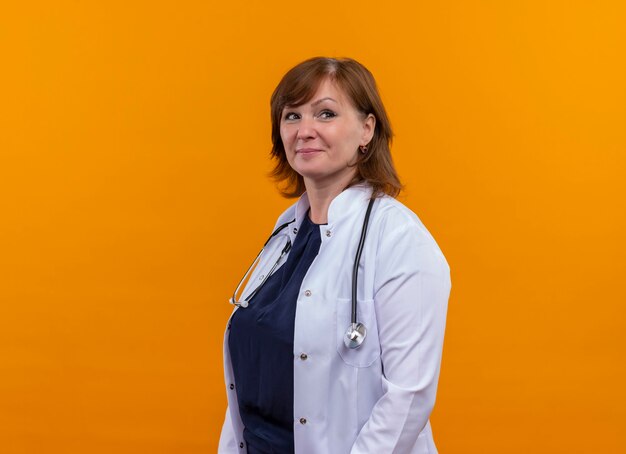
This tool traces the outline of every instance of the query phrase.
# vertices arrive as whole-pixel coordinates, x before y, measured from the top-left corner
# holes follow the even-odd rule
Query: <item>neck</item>
[[[310,206],[310,217],[312,221],[317,224],[324,224],[328,222],[328,210],[332,200],[344,190],[353,177],[350,174],[350,178],[346,178],[329,183],[317,183],[305,180],[305,185]]]

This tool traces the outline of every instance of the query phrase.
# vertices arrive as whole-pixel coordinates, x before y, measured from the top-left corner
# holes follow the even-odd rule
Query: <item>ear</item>
[[[363,132],[360,145],[365,146],[369,144],[373,137],[375,130],[376,120],[375,116],[371,113],[369,113],[363,122]]]

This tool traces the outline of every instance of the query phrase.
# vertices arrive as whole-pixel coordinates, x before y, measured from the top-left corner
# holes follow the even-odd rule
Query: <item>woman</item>
[[[272,175],[281,185],[283,195],[300,199],[280,216],[244,289],[231,300],[236,306],[225,334],[224,365],[229,408],[222,429],[218,453],[376,454],[436,453],[429,421],[436,394],[450,285],[449,266],[434,240],[415,214],[395,199],[401,187],[391,160],[389,147],[393,133],[370,71],[352,59],[313,58],[294,67],[282,79],[271,98],[273,156],[277,163]]]

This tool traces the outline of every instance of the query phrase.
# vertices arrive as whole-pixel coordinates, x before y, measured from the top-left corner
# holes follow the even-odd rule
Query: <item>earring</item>
[[[363,145],[359,146],[359,148],[360,152],[364,154],[365,153],[367,152],[368,147],[364,145]]]

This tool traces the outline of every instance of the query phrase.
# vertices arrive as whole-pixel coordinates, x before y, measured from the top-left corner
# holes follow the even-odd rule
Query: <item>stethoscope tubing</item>
[[[358,275],[358,270],[366,236],[371,212],[373,207],[374,199],[372,198],[369,202],[365,216],[354,262],[352,277],[352,292],[351,321],[352,325],[357,325],[357,297]]]
[[[362,344],[366,336],[367,331],[364,325],[358,322],[357,311],[358,270],[368,228],[371,213],[375,199],[372,197],[369,202],[365,215],[354,262],[352,275],[351,300],[351,323],[344,338],[344,342],[347,347],[352,349],[357,348]],[[237,302],[237,294],[242,284],[250,274],[266,246],[272,239],[288,226],[296,220],[295,219],[285,223],[278,227],[270,236],[264,244],[262,249],[257,255],[237,286],[229,302],[239,307],[247,307],[251,298],[261,289],[267,280],[272,274],[284,256],[290,251],[292,244],[290,238],[282,250],[278,258],[268,273],[265,274],[261,283],[246,297]]]
[[[274,231],[266,241],[260,251],[254,259],[235,289],[232,298],[230,298],[229,303],[246,308],[248,306],[248,302],[260,289],[275,269],[282,258],[291,248],[291,241],[289,240],[281,252],[280,256],[271,269],[266,275],[259,286],[251,292],[251,294],[239,301],[237,301],[236,295],[243,283],[253,270],[255,264],[263,252],[268,243],[283,230],[296,220],[292,220],[281,225],[276,229]]]

